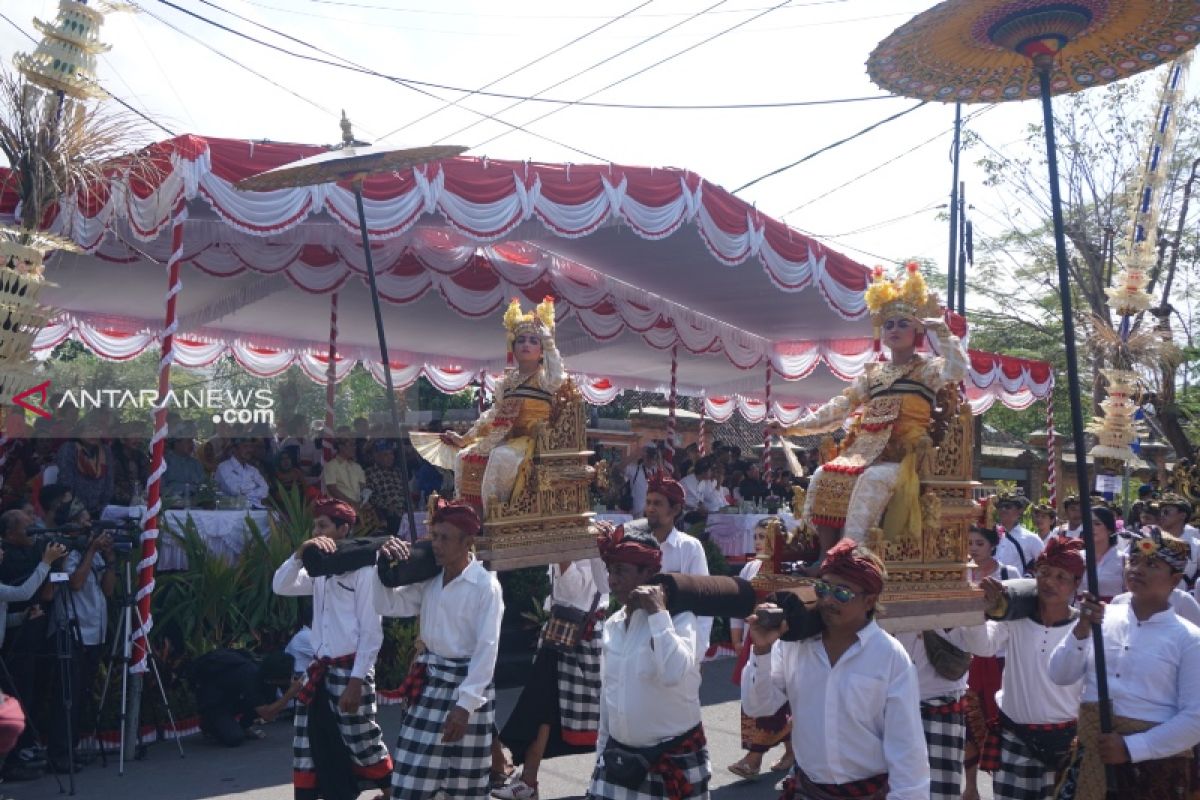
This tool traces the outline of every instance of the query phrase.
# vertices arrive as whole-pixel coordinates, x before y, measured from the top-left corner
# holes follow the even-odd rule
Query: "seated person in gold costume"
[[[508,502],[528,477],[534,426],[549,419],[553,396],[565,379],[563,363],[554,341],[554,307],[552,298],[547,297],[533,312],[523,314],[515,298],[504,315],[509,350],[516,367],[508,369],[497,388],[494,403],[464,435],[449,432],[442,434],[443,442],[459,449],[454,459],[455,483],[458,497],[486,511],[493,502]]]
[[[888,280],[878,266],[865,297],[878,338],[890,349],[891,361],[872,363],[850,387],[788,429],[772,422],[772,432],[781,435],[812,435],[836,429],[852,418],[838,456],[817,469],[811,479],[802,518],[816,527],[822,554],[843,535],[866,543],[874,529],[881,529],[885,539],[899,541],[920,536],[921,523],[916,453],[918,443],[929,431],[936,393],[948,384],[957,385],[966,376],[967,358],[961,343],[950,331],[915,262],[906,265],[907,275],[900,281]],[[916,353],[923,332],[935,337],[941,356],[934,357]]]

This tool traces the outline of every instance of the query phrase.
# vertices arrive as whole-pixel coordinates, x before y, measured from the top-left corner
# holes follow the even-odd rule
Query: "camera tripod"
[[[132,665],[132,652],[135,631],[142,628],[144,622],[137,606],[136,596],[132,589],[130,561],[126,560],[124,564],[121,604],[117,634],[113,639],[107,662],[104,685],[97,708],[96,729],[98,735],[102,715],[107,701],[112,679],[113,666],[121,664],[121,686],[118,717],[120,737],[118,774],[124,776],[127,741],[132,738],[134,742],[134,758],[140,760],[144,754],[144,746],[137,741],[138,733],[135,726],[133,731],[126,730],[130,722],[128,715],[129,681]],[[145,657],[157,683],[161,700],[175,737],[180,757],[184,757],[181,739],[153,651],[147,646]],[[107,757],[102,743],[99,748],[102,765],[107,766]],[[135,714],[133,718],[134,726],[139,716]],[[137,627],[132,626],[136,619]]]

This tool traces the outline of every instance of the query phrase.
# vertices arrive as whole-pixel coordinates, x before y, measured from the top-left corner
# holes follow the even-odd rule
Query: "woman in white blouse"
[[[1125,550],[1118,541],[1116,521],[1115,517],[1109,509],[1101,507],[1092,508],[1092,531],[1099,584],[1100,598],[1106,602],[1126,590],[1124,576]]]
[[[741,778],[749,780],[757,777],[761,771],[763,756],[778,744],[783,743],[785,748],[783,756],[769,767],[773,772],[790,770],[794,762],[790,738],[791,728],[790,704],[784,703],[774,714],[764,717],[750,717],[742,710],[741,717],[742,748],[746,751],[744,756],[726,769]],[[754,531],[755,557],[750,559],[741,570],[739,577],[748,581],[752,580],[759,572],[763,563],[761,556],[766,553],[766,546],[771,525],[779,523],[779,517],[766,517],[756,523]],[[730,618],[732,643],[739,654],[739,660],[734,677],[734,683],[740,685],[741,673],[749,654],[749,641],[744,637],[746,624],[742,619]]]

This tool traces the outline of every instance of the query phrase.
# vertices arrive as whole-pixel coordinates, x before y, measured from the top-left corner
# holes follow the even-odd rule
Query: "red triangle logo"
[[[47,380],[39,385],[32,387],[13,397],[12,401],[14,405],[31,412],[40,417],[49,418],[52,413],[46,408],[48,401],[48,392],[51,382]],[[25,400],[36,395],[39,399],[35,404],[30,404]]]

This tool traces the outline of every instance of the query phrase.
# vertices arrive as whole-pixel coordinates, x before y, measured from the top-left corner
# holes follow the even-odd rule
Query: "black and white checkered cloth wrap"
[[[388,755],[380,727],[376,722],[376,695],[373,671],[368,673],[363,682],[362,699],[358,710],[352,714],[346,714],[339,709],[337,704],[351,677],[351,668],[330,665],[324,677],[323,687],[337,719],[340,734],[350,752],[353,763],[360,767],[369,767],[386,759]],[[309,707],[299,702],[294,710],[293,769],[297,772],[313,772],[315,768],[308,733]]]
[[[948,695],[921,701],[921,716],[929,756],[930,770],[930,800],[960,800],[962,793],[963,762],[966,732],[965,712],[961,706],[959,697]],[[960,704],[959,710],[951,711],[944,707]]]
[[[598,758],[587,795],[590,800],[689,800],[709,797],[709,783],[711,772],[708,749],[704,747],[694,751],[672,757],[692,787],[692,793],[680,798],[671,797],[667,794],[663,778],[660,774],[652,772],[636,791],[605,781],[605,770],[602,756]]]
[[[448,798],[488,798],[489,791],[490,748],[494,733],[495,707],[493,686],[488,685],[486,702],[470,715],[465,736],[455,743],[442,743],[442,731],[446,717],[455,705],[456,690],[467,675],[469,660],[443,658],[427,651],[419,657],[426,667],[427,679],[419,698],[404,711],[396,746],[392,785],[394,800],[423,800],[443,791]]]
[[[1045,767],[1012,731],[1002,728],[1000,742],[1000,766],[993,776],[993,795],[996,800],[1042,800],[1053,796],[1056,778],[1056,772]]]
[[[599,730],[601,686],[601,641],[596,638],[581,643],[567,651],[559,651],[557,661],[558,689],[561,725],[564,731],[593,733]]]

